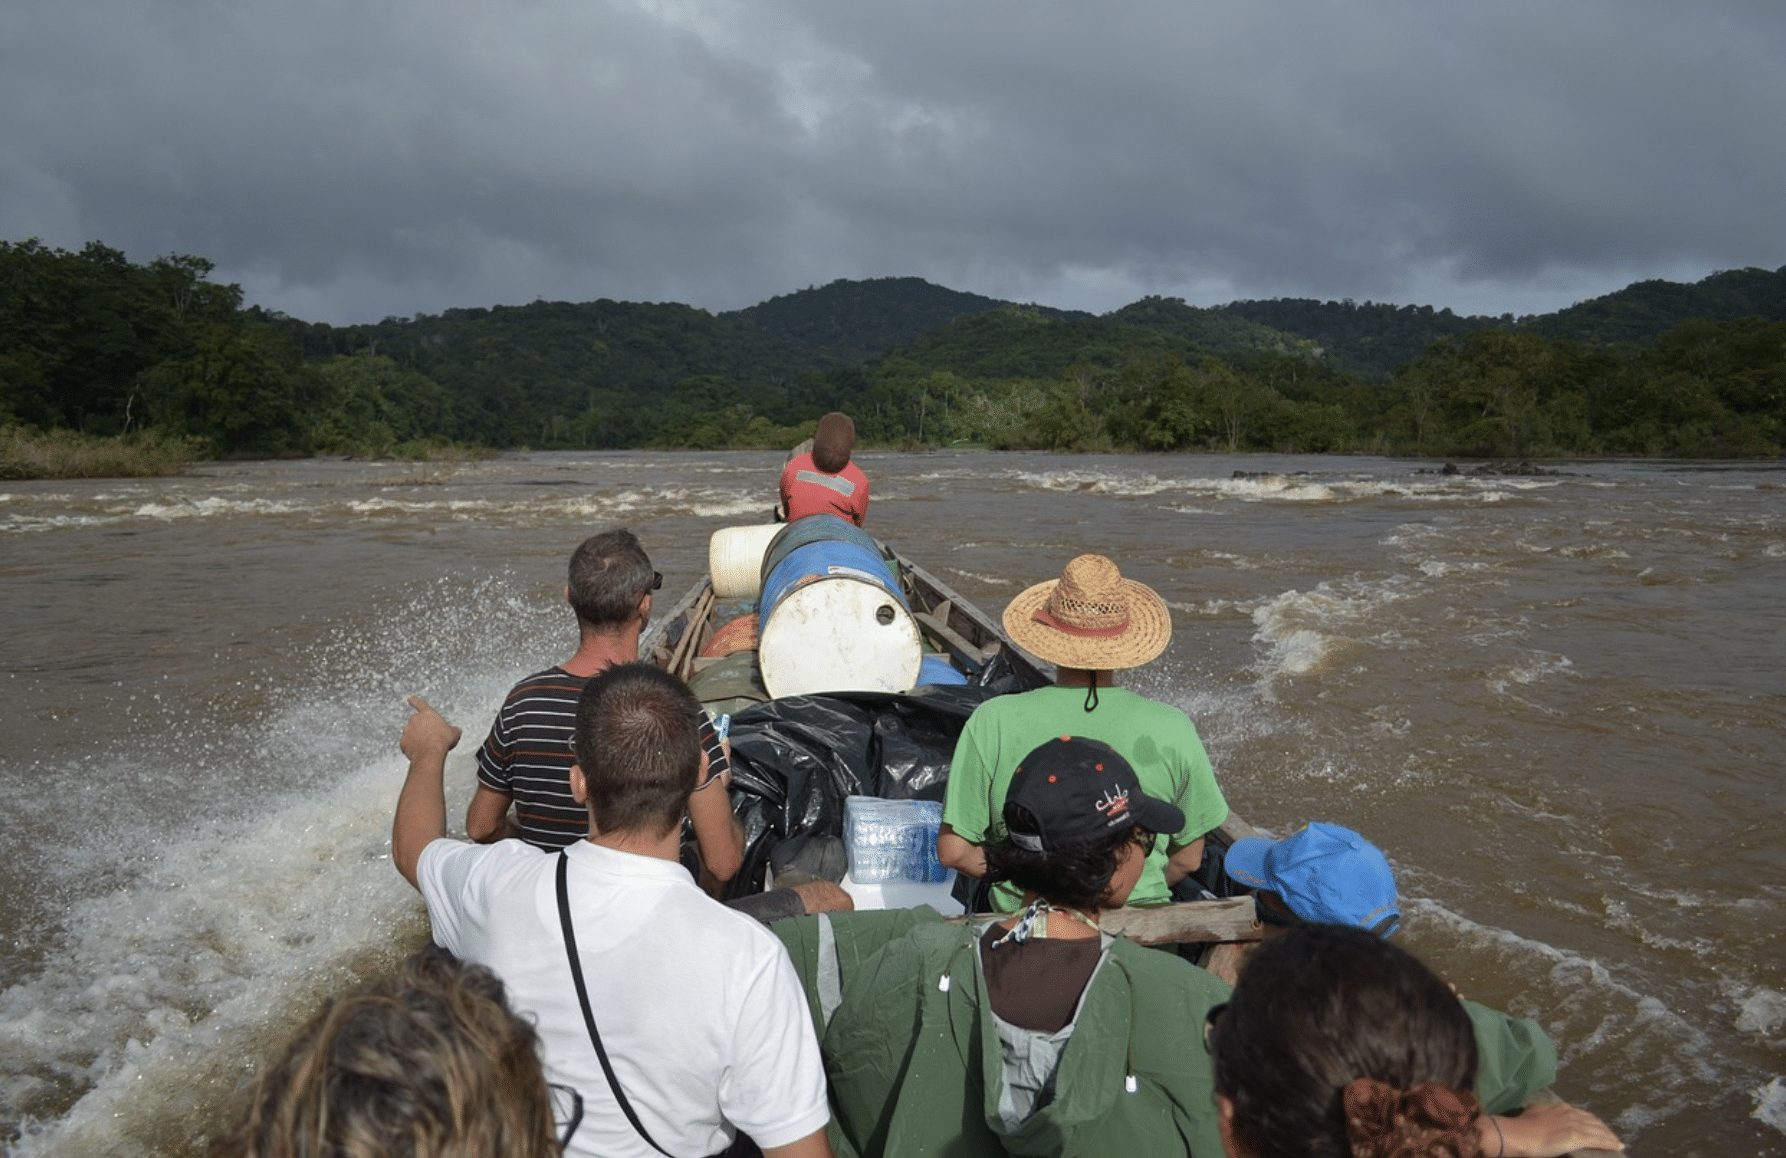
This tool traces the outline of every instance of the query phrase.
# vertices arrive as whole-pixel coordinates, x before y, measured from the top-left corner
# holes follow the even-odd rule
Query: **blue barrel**
[[[885,561],[876,547],[848,541],[822,539],[808,542],[783,553],[776,565],[766,573],[758,607],[760,617],[766,621],[790,592],[810,582],[831,578],[846,577],[857,581],[876,585],[909,611],[909,604],[890,574]],[[830,516],[813,516],[803,522]]]
[[[879,548],[872,536],[846,519],[835,515],[816,514],[788,523],[770,542],[764,553],[761,567],[762,587],[767,588],[770,574],[794,551],[817,542],[838,542],[853,543],[879,557]]]
[[[772,698],[851,691],[906,692],[918,681],[923,641],[906,599],[877,548],[851,540],[818,539],[787,550],[767,576],[760,596],[758,662],[764,683]],[[819,515],[800,522],[818,522]]]

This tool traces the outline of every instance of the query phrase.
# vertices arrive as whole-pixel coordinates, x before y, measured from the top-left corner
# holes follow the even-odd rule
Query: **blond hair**
[[[498,1154],[514,1158],[558,1156],[550,1094],[540,1066],[537,1032],[508,1008],[501,982],[484,967],[463,964],[433,947],[406,959],[397,977],[377,980],[328,1003],[303,1027],[279,1061],[261,1076],[235,1151],[250,1158],[465,1158]]]

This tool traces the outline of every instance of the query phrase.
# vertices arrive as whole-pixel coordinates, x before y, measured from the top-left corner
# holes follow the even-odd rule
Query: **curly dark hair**
[[[1131,826],[1096,840],[1044,852],[1036,852],[1020,848],[1007,835],[985,845],[988,882],[1007,881],[1021,890],[1030,891],[1055,904],[1089,911],[1109,907],[1111,883],[1118,866],[1122,849],[1130,843],[1151,844],[1155,835]],[[1033,814],[1021,804],[1007,803],[1004,809],[1006,830],[1035,831],[1039,826]]]
[[[1260,945],[1247,964],[1225,1010],[1214,1023],[1212,1041],[1216,1091],[1234,1102],[1234,1138],[1258,1158],[1342,1158],[1363,1153],[1478,1154],[1473,1125],[1478,1108],[1472,1093],[1478,1059],[1471,1024],[1459,1000],[1435,974],[1410,953],[1362,929],[1329,925],[1299,925]],[[1388,1124],[1368,1145],[1358,1145],[1362,1105],[1387,1099],[1395,1104],[1382,1116]],[[1400,1112],[1425,1102],[1441,1103],[1438,1112]]]

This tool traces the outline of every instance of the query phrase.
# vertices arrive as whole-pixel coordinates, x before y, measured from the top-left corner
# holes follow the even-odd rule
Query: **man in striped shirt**
[[[578,702],[587,680],[609,667],[638,660],[638,638],[649,621],[653,595],[663,580],[630,530],[618,529],[586,538],[571,559],[565,598],[577,617],[580,639],[575,653],[563,663],[526,677],[512,688],[477,756],[478,786],[465,818],[467,836],[485,844],[513,836],[544,850],[555,851],[586,837],[589,830],[589,812],[570,793],[570,769],[575,760],[571,745]],[[689,813],[704,867],[718,882],[732,879],[742,863],[743,843],[726,788],[730,773],[725,749],[703,714],[700,727],[708,757],[706,774],[690,798]]]

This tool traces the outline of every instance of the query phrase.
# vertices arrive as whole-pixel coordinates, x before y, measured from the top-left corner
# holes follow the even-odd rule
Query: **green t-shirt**
[[[1099,688],[1096,710],[1085,712],[1086,688],[1049,686],[1024,693],[998,696],[980,705],[969,718],[954,749],[942,820],[964,839],[980,845],[1003,836],[1002,809],[1009,782],[1018,764],[1031,750],[1052,737],[1070,735],[1106,742],[1132,764],[1145,793],[1177,806],[1187,818],[1184,829],[1157,839],[1128,902],[1133,905],[1159,904],[1170,900],[1163,873],[1169,845],[1181,846],[1194,842],[1227,820],[1228,808],[1196,729],[1182,711],[1119,688]],[[1015,911],[1022,894],[1003,882],[991,890],[998,911]]]

